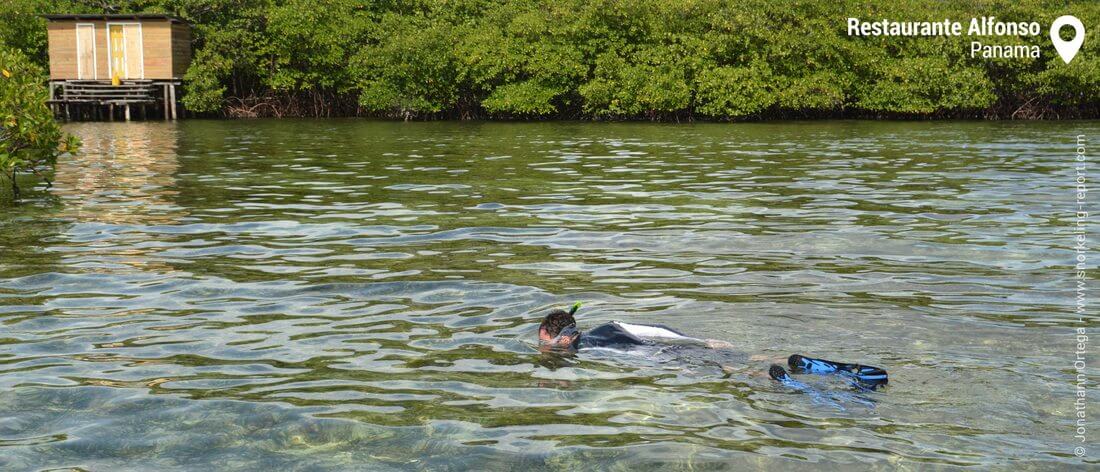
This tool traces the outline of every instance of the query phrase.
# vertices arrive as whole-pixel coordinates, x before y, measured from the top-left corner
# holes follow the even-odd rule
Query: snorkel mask
[[[581,334],[574,325],[564,328],[554,340],[555,345],[568,346],[572,349],[578,349],[581,336]]]

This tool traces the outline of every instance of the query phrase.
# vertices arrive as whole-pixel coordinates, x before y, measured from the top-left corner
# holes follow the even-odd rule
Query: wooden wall
[[[192,40],[190,27],[183,24],[176,23],[171,25],[172,47],[172,69],[176,76],[181,78],[186,72],[190,64],[192,56],[191,47]]]
[[[77,79],[76,45],[75,22],[65,21],[50,21],[48,25],[48,51],[50,62],[50,80],[67,79]],[[96,30],[97,36],[100,31]],[[97,37],[97,47],[99,38]]]
[[[171,52],[172,48],[171,23],[167,21],[159,21],[143,20],[142,25],[142,31],[144,58],[145,78],[156,79],[164,79],[173,77]]]
[[[181,79],[191,60],[190,31],[187,25],[176,23],[161,19],[147,20],[113,20],[109,23],[141,23],[144,78],[158,80]],[[50,66],[50,80],[78,79],[76,44],[76,23],[93,24],[95,28],[95,80],[110,80],[109,66],[107,20],[51,20],[48,24],[48,34]]]

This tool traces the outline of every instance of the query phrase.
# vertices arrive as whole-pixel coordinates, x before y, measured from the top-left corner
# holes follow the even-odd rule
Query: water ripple
[[[406,470],[753,467],[833,470],[837,466],[1062,468],[1079,462],[1069,455],[1072,385],[1066,334],[1075,321],[1069,283],[1072,242],[1065,222],[1071,158],[1063,127],[1044,123],[813,123],[673,126],[598,124],[383,123],[339,120],[76,124],[69,128],[85,140],[84,152],[59,162],[55,188],[32,190],[30,202],[0,215],[0,468],[178,469],[275,468]],[[691,360],[595,351],[569,360],[538,354],[531,342],[541,312],[583,299],[582,327],[613,319],[671,324],[692,335],[731,341],[737,349]],[[766,360],[796,352],[883,365],[891,369],[891,389],[826,409],[761,377]],[[1095,123],[1076,123],[1095,135]]]

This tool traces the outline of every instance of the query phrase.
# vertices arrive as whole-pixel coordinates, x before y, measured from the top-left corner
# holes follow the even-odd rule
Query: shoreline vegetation
[[[0,48],[0,204],[19,200],[21,193],[18,181],[18,173],[33,174],[50,185],[48,174],[53,168],[59,155],[76,152],[81,144],[77,138],[64,132],[46,104],[48,93],[41,80],[45,73],[18,51]]]
[[[407,120],[435,119],[725,121],[832,118],[937,119],[1095,119],[1100,115],[1100,2],[1036,0],[964,2],[834,0],[830,1],[700,0],[397,0],[370,2],[353,0],[10,0],[0,13],[0,48],[16,49],[41,66],[47,65],[45,13],[168,13],[190,22],[194,33],[194,60],[185,78],[184,106],[203,117],[325,117],[360,116]],[[849,17],[868,22],[962,22],[991,17],[1006,24],[1038,22],[1043,31],[1019,36],[849,36]],[[1082,50],[1068,66],[1057,56],[1046,31],[1054,17],[1074,13],[1088,30]],[[1040,50],[1039,57],[984,57],[971,51],[974,40],[994,48]]]

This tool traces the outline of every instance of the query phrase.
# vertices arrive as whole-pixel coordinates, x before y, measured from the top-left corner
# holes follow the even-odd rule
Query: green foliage
[[[79,144],[75,137],[63,133],[46,104],[48,92],[45,86],[45,76],[40,67],[30,62],[21,52],[0,45],[0,173],[8,179],[16,199],[19,193],[15,175],[19,172],[38,173],[42,167],[53,167],[59,154],[76,150]]]
[[[436,113],[449,106],[454,106],[459,98],[458,63],[455,53],[454,40],[456,26],[446,21],[417,16],[409,18],[400,15],[386,14],[379,24],[379,43],[365,48],[353,59],[353,67],[361,78],[362,93],[359,100],[362,105],[373,111],[386,111],[402,113]]]
[[[980,109],[992,105],[996,98],[992,91],[992,84],[979,69],[972,67],[951,67],[945,58],[938,57],[907,58],[891,61],[876,71],[878,79],[863,92],[856,105],[864,109],[875,111],[921,114],[932,114],[941,109]]]
[[[698,108],[699,112],[712,116],[746,116],[758,113],[773,105],[777,99],[777,94],[772,85],[772,74],[768,65],[757,63],[747,67],[737,67],[723,66],[703,71],[700,75],[697,85],[699,103]]]
[[[599,115],[637,116],[642,114],[669,113],[690,108],[692,90],[687,80],[688,71],[674,60],[668,60],[667,55],[659,51],[645,55],[653,59],[649,62],[635,63],[613,55],[607,55],[598,59],[593,79],[580,87],[579,92],[585,100],[585,111]]]
[[[46,20],[40,16],[49,4],[46,0],[4,0],[4,5],[0,9],[0,46],[5,46],[22,52],[34,61],[41,65],[46,65],[47,49]]]
[[[199,112],[223,112],[248,99],[284,109],[282,114],[322,114],[335,107],[348,114],[374,114],[398,117],[557,117],[661,118],[691,116],[718,119],[752,119],[799,114],[823,116],[1097,116],[1100,99],[1100,35],[1090,30],[1080,55],[1068,66],[1057,57],[1045,30],[1055,17],[1072,12],[1090,29],[1100,23],[1100,3],[1092,0],[984,0],[980,2],[765,0],[318,0],[7,0],[12,6],[0,9],[0,42],[23,51],[39,64],[45,64],[45,30],[39,14],[86,12],[169,12],[193,24],[195,60],[186,76],[185,106]],[[1035,21],[1044,26],[1039,37],[976,38],[987,44],[1035,44],[1043,51],[1039,60],[970,58],[969,36],[924,38],[847,36],[846,18],[964,22],[987,14],[1003,21]]]
[[[548,115],[556,112],[557,108],[552,101],[566,90],[559,88],[545,85],[533,80],[523,82],[503,85],[496,88],[487,98],[482,101],[482,106],[491,113],[508,113],[522,115]]]

